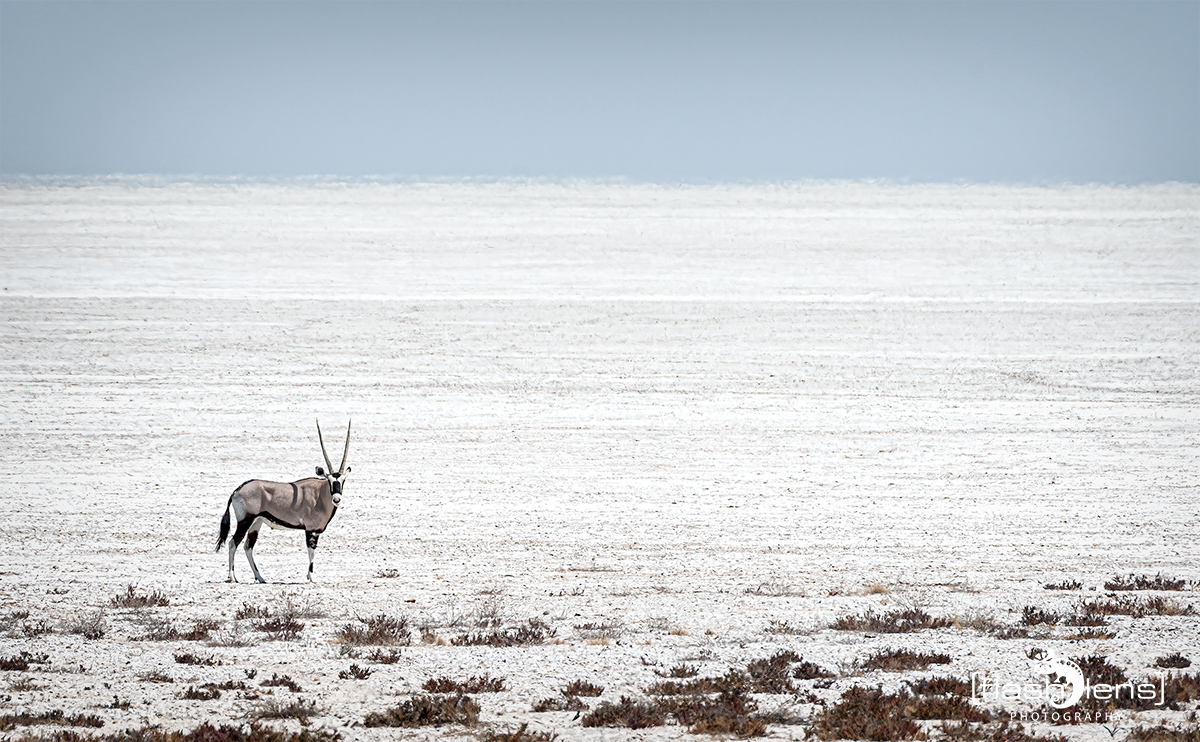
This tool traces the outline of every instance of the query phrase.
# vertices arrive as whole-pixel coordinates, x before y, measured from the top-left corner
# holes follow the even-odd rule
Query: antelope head
[[[348,423],[345,446],[342,461],[336,472],[334,471],[325,448],[318,421],[317,425],[318,435],[326,468],[316,467],[316,474],[325,478],[329,484],[333,503],[336,507],[340,503],[344,481],[350,474],[351,468],[346,465],[350,439],[350,424]]]

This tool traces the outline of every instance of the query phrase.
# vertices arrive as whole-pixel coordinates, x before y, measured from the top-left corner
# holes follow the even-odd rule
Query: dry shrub
[[[1060,735],[1042,736],[1035,736],[1028,734],[1022,726],[1018,724],[1010,725],[1009,719],[1004,719],[992,733],[982,738],[988,742],[1069,742],[1068,738]]]
[[[254,710],[253,715],[255,719],[294,719],[304,726],[308,726],[310,717],[322,715],[322,711],[317,705],[315,701],[305,701],[301,699],[296,699],[286,704],[275,699],[268,699],[260,706]]]
[[[351,679],[358,680],[366,680],[372,673],[371,669],[363,668],[356,664],[352,664],[348,669],[339,672],[339,678],[345,680]]]
[[[189,665],[202,666],[218,666],[223,665],[221,661],[212,655],[204,656],[197,655],[187,652],[174,654],[174,659],[176,663]]]
[[[336,633],[336,641],[342,644],[354,646],[406,646],[411,644],[411,633],[408,627],[408,618],[403,616],[393,617],[382,613],[373,617],[357,619],[357,623],[347,623]]]
[[[1180,591],[1184,589],[1186,584],[1186,580],[1168,578],[1159,573],[1152,577],[1147,575],[1140,575],[1116,576],[1104,583],[1104,589],[1115,591],[1146,591],[1150,590],[1165,591]]]
[[[1109,639],[1113,638],[1117,635],[1115,630],[1086,628],[1078,628],[1067,632],[1058,637],[1059,639],[1073,641],[1086,640]]]
[[[1075,580],[1064,580],[1058,583],[1048,583],[1043,585],[1043,589],[1049,590],[1070,591],[1078,590],[1082,589],[1082,582]]]
[[[42,619],[31,621],[24,621],[20,627],[22,636],[26,638],[34,638],[45,635],[54,633],[54,628],[50,621]]]
[[[587,697],[597,697],[602,695],[604,688],[586,681],[580,680],[575,680],[562,689],[563,696],[574,697],[580,696]]]
[[[742,738],[765,736],[766,724],[764,720],[751,714],[757,710],[757,704],[740,689],[730,689],[713,698],[705,696],[694,696],[677,698],[670,702],[659,702],[659,707],[673,714],[680,724],[688,727],[689,733],[730,734]]]
[[[581,701],[575,696],[572,696],[564,698],[554,697],[542,699],[532,705],[533,712],[563,711],[575,711],[577,712],[589,710],[589,706]]]
[[[103,726],[104,722],[101,718],[95,715],[76,714],[68,715],[61,708],[37,714],[32,714],[24,712],[0,715],[0,731],[8,731],[17,726],[44,725],[52,725],[76,727],[88,727],[97,728]]]
[[[296,640],[305,628],[305,624],[299,621],[295,617],[288,615],[276,616],[260,620],[253,628],[258,631],[266,634],[268,640],[285,640],[292,641]]]
[[[823,740],[845,739],[868,740],[902,740],[917,739],[920,734],[920,728],[909,714],[906,707],[912,702],[912,696],[904,692],[889,694],[883,692],[881,688],[868,688],[856,686],[846,691],[837,703],[824,707],[814,719],[813,729],[817,737]]]
[[[175,681],[172,677],[158,670],[154,670],[137,676],[142,682],[164,683],[174,683]]]
[[[1186,668],[1191,666],[1191,661],[1179,652],[1176,652],[1172,654],[1159,657],[1155,660],[1155,666],[1161,668],[1179,669]]]
[[[583,716],[581,723],[583,727],[624,727],[635,729],[664,725],[666,716],[658,704],[634,700],[623,696],[618,703],[603,702],[594,710]]]
[[[461,695],[452,696],[428,695],[421,695],[412,698],[386,711],[368,713],[363,722],[366,727],[400,727],[409,728],[425,726],[441,726],[449,724],[461,724],[469,727],[477,724],[480,708],[469,696]]]
[[[22,651],[19,655],[15,655],[7,658],[0,657],[0,670],[5,671],[28,671],[30,664],[47,664],[49,660],[48,654],[42,654],[34,655],[26,651]]]
[[[64,630],[68,633],[82,636],[86,639],[95,640],[103,638],[107,630],[106,615],[104,609],[99,609],[93,613],[78,613],[64,625]]]
[[[125,730],[111,734],[95,736],[82,736],[74,732],[65,730],[57,732],[49,738],[50,742],[340,742],[341,736],[336,732],[324,730],[292,732],[282,731],[251,721],[249,725],[243,726],[223,725],[217,728],[206,722],[188,732],[168,731],[156,726]],[[26,736],[16,742],[46,742],[46,738]]]
[[[944,654],[918,653],[900,649],[888,649],[874,654],[859,662],[858,666],[866,670],[881,670],[887,672],[901,672],[911,670],[925,670],[932,664],[950,664],[951,658]]]
[[[973,688],[971,683],[952,676],[937,677],[921,679],[916,681],[909,680],[905,681],[912,692],[917,695],[946,695],[969,698],[973,695]]]
[[[1021,623],[1026,626],[1044,625],[1054,626],[1059,624],[1062,619],[1061,615],[1051,611],[1047,611],[1031,606],[1024,606]]]
[[[525,625],[497,631],[490,633],[480,633],[464,634],[451,640],[451,644],[455,646],[482,646],[505,647],[539,645],[545,643],[546,639],[556,636],[557,630],[536,618],[527,620]]]
[[[553,733],[544,731],[532,732],[527,731],[527,724],[523,723],[516,731],[508,732],[501,732],[489,731],[483,739],[483,742],[553,742],[557,739],[557,735]]]
[[[1138,598],[1130,595],[1130,597],[1105,597],[1083,602],[1080,607],[1082,613],[1092,616],[1115,615],[1126,615],[1136,618],[1159,615],[1174,616],[1195,614],[1192,604],[1183,605],[1175,601],[1158,596]]]
[[[265,619],[270,617],[270,612],[268,608],[253,606],[248,602],[244,602],[235,614],[235,619],[240,620],[251,618],[261,618]]]
[[[286,687],[294,693],[302,693],[302,687],[289,676],[273,673],[273,677],[269,680],[264,680],[260,685],[266,687]]]
[[[146,616],[141,620],[141,624],[146,633],[139,637],[135,637],[135,641],[177,641],[181,640],[194,641],[204,641],[209,639],[212,631],[219,627],[218,623],[211,619],[198,619],[194,621],[192,627],[187,630],[182,630],[175,626],[171,621],[153,616]]]
[[[169,600],[164,593],[157,591],[146,593],[138,594],[135,584],[131,583],[126,586],[125,592],[118,594],[112,598],[111,603],[112,607],[123,608],[135,608],[164,607],[169,606]]]
[[[685,663],[681,663],[669,669],[666,673],[655,670],[654,673],[660,677],[677,678],[690,678],[694,677],[698,674],[699,670],[698,666],[690,665]]]
[[[934,618],[924,611],[916,608],[909,608],[884,614],[870,610],[860,616],[849,616],[840,618],[835,621],[832,628],[845,631],[859,631],[873,633],[906,633],[935,628],[948,628],[953,626],[953,620],[945,618]]]
[[[210,683],[199,687],[190,686],[184,690],[180,697],[186,700],[197,700],[202,701],[215,700],[220,698],[221,694],[220,690]]]
[[[914,699],[905,709],[914,719],[926,720],[933,719],[955,720],[971,722],[985,722],[991,720],[991,714],[987,711],[971,704],[968,698],[958,695],[924,695]]]
[[[1189,729],[1173,728],[1161,725],[1154,727],[1138,727],[1131,731],[1126,739],[1135,742],[1200,742],[1200,726]]]
[[[401,652],[395,649],[386,651],[380,649],[376,649],[364,659],[368,661],[380,664],[394,664],[398,662],[401,657]]]
[[[427,692],[442,694],[462,694],[488,692],[500,692],[505,690],[505,678],[492,678],[486,675],[480,676],[473,676],[465,681],[454,681],[447,677],[427,680],[422,686]]]

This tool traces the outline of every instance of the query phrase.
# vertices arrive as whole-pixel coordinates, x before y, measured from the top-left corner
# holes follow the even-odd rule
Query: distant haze
[[[269,2],[18,2],[0,1],[0,172],[9,175],[149,173],[264,177],[320,174],[340,176],[622,178],[653,181],[791,180],[812,178],[1047,183],[1200,181],[1200,3],[1194,2]]]

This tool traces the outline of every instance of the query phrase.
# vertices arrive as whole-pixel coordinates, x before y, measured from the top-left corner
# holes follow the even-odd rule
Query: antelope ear
[[[325,474],[324,470],[322,467],[318,466],[316,468],[316,474],[319,476],[324,476]]]

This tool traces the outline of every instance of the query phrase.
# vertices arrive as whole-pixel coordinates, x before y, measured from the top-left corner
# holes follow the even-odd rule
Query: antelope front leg
[[[319,533],[312,531],[306,531],[306,539],[309,561],[307,580],[313,582],[314,567],[313,564],[315,556],[315,551],[318,543]]]

